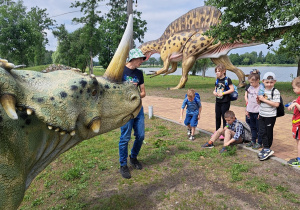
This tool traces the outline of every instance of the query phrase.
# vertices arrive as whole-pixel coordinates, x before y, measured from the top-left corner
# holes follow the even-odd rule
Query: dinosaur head
[[[62,134],[77,135],[81,135],[83,139],[89,138],[95,135],[106,132],[123,125],[130,119],[136,116],[140,108],[140,98],[137,88],[131,85],[121,83],[121,79],[125,62],[129,49],[129,44],[132,34],[132,24],[130,21],[121,42],[110,64],[103,77],[96,78],[94,75],[89,76],[80,72],[75,70],[67,71],[57,71],[49,73],[41,73],[33,71],[19,70],[11,70],[14,66],[5,60],[0,60],[1,69],[0,90],[0,101],[5,112],[11,119],[18,120],[19,118],[16,108],[20,111],[25,110],[28,115],[34,114],[51,130],[60,132]]]

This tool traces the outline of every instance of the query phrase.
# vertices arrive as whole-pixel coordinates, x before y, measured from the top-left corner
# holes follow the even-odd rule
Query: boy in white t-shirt
[[[268,72],[264,74],[263,79],[264,87],[265,85],[264,95],[258,95],[258,103],[260,104],[259,113],[259,135],[261,136],[263,144],[263,148],[259,154],[258,155],[258,156],[261,161],[265,160],[273,154],[275,152],[270,149],[272,145],[273,139],[273,129],[276,121],[277,109],[280,103],[280,93],[277,89],[273,89],[276,82],[276,77],[274,73],[272,72]]]

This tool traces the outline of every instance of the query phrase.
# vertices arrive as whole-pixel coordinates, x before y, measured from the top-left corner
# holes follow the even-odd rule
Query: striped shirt
[[[239,122],[238,124],[237,118],[232,124],[228,124],[228,122],[226,126],[231,130],[235,132],[235,135],[232,137],[236,140],[239,140],[240,136],[241,138],[244,132],[244,129],[242,123]]]
[[[260,104],[259,115],[263,117],[276,117],[277,113],[277,107],[271,106],[269,104],[262,102]],[[264,93],[268,100],[275,102],[281,103],[280,102],[280,92],[276,89],[274,90],[273,99],[272,96],[272,89],[270,90],[265,89],[265,91]]]
[[[189,101],[187,97],[184,100],[181,108],[184,109],[186,106],[186,114],[194,115],[197,114],[198,116],[199,112],[199,108],[201,107],[201,103],[199,99],[196,96],[193,101]]]

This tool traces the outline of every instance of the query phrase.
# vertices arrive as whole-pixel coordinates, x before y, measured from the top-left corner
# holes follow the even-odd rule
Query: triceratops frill
[[[50,163],[61,154],[82,141],[112,130],[121,126],[138,114],[141,107],[141,101],[138,90],[135,86],[125,83],[120,83],[133,32],[133,21],[131,15],[121,42],[112,60],[103,77],[97,78],[93,75],[83,74],[78,70],[60,71],[44,73],[22,70],[14,70],[14,66],[1,58],[0,63],[0,188],[0,209],[16,209],[22,201],[25,191],[36,176]]]

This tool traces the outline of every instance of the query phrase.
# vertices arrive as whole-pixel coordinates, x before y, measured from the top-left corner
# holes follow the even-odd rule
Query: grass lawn
[[[20,209],[96,209],[213,209],[299,209],[300,203],[300,180],[299,171],[272,160],[261,162],[257,160],[256,154],[238,147],[233,147],[227,154],[218,154],[223,143],[216,143],[216,147],[212,149],[201,148],[202,144],[209,140],[209,136],[202,133],[196,135],[196,141],[187,141],[186,128],[177,124],[156,118],[149,120],[146,116],[146,138],[139,157],[144,166],[144,170],[135,170],[130,166],[132,178],[128,180],[122,178],[119,173],[118,144],[120,128],[83,142],[62,155],[47,167],[32,183],[26,193]],[[214,78],[203,78],[199,76],[190,76],[185,88],[180,90],[167,90],[168,88],[176,86],[181,76],[160,76],[152,78],[145,76],[146,94],[166,97],[183,98],[188,88],[193,88],[200,93],[202,101],[211,102],[215,100],[211,93],[214,85]],[[286,103],[296,98],[289,83],[277,83],[276,86],[280,91]],[[244,90],[240,88],[238,101],[233,102],[234,105],[244,106]],[[95,75],[102,75],[104,71],[100,69],[95,71]]]

